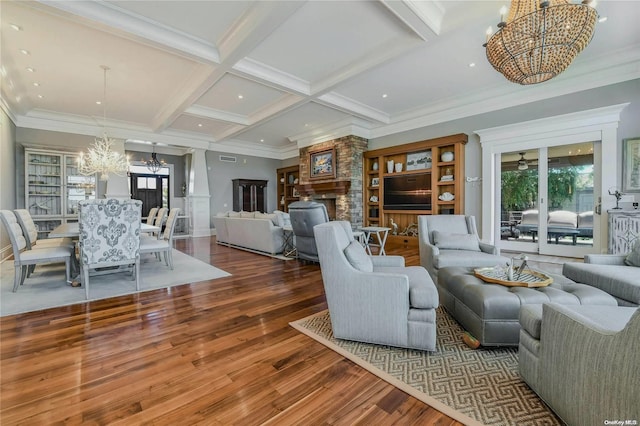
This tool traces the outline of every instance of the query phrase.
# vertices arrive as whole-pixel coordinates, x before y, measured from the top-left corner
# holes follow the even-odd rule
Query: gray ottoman
[[[616,299],[603,291],[587,285],[576,283],[560,275],[548,274],[555,280],[550,286],[537,288],[511,287],[486,283],[473,275],[473,268],[455,267],[441,268],[438,274],[438,288],[441,305],[472,335],[484,346],[517,346],[519,342],[520,325],[518,320],[521,306],[533,304],[554,303],[565,305],[596,305],[617,306]]]

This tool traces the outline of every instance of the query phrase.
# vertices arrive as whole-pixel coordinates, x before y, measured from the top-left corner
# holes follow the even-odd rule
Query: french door
[[[593,218],[599,215],[600,189],[600,142],[580,142],[498,154],[499,164],[497,178],[501,188],[497,196],[501,213],[496,226],[500,234],[500,248],[508,250],[571,257],[581,257],[586,254],[599,252],[601,235],[600,221]]]

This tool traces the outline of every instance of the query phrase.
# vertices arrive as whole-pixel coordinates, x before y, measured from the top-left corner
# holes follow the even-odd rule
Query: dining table
[[[48,238],[68,238],[77,239],[79,236],[79,222],[68,222],[60,225],[55,228],[49,233]],[[151,225],[145,223],[141,223],[140,232],[143,233],[150,233],[159,231],[161,229],[157,226]]]
[[[48,238],[70,238],[75,242],[78,240],[80,232],[78,222],[70,222],[66,223],[63,223],[55,228],[48,234]],[[73,278],[71,284],[72,287],[81,287],[81,276],[79,262],[77,258],[74,263],[74,268],[76,268],[76,274]],[[141,223],[140,232],[143,233],[151,233],[160,231],[160,227],[143,223]]]

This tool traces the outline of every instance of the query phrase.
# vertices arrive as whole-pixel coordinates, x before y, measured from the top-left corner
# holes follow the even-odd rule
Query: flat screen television
[[[383,206],[385,210],[431,210],[431,176],[428,172],[420,174],[389,176],[384,177]]]

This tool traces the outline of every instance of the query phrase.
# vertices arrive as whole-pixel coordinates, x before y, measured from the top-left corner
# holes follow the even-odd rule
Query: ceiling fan
[[[518,170],[522,170],[520,171],[527,170],[529,166],[529,165],[527,161],[524,157],[525,152],[520,152],[521,158],[518,160],[517,165]]]

